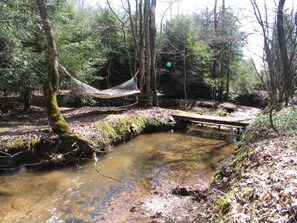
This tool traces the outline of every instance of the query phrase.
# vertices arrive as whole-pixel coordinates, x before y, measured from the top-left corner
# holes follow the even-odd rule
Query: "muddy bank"
[[[92,154],[88,154],[81,149],[76,143],[67,145],[62,144],[58,136],[53,134],[48,122],[45,110],[40,107],[33,107],[28,114],[17,110],[8,114],[1,116],[0,123],[0,168],[3,170],[17,168],[21,166],[41,166],[78,164],[86,159],[92,158]],[[97,148],[97,153],[106,152],[110,145],[127,141],[143,132],[160,130],[167,131],[173,128],[184,128],[186,125],[177,125],[171,115],[174,110],[158,108],[147,108],[129,107],[126,106],[122,107],[101,107],[61,108],[62,113],[71,127],[74,134],[78,134]],[[213,101],[208,101],[201,102],[199,101],[193,105],[184,107],[184,109],[194,113],[219,116],[227,116],[231,114],[234,117],[242,117],[243,113],[248,119],[250,115],[255,116],[255,109],[228,103],[215,106]],[[66,152],[61,152],[60,147],[69,148]]]
[[[267,115],[261,116],[249,127],[247,132],[243,137],[240,147],[236,150],[235,157],[230,158],[215,174],[214,179],[210,185],[204,182],[211,182],[211,179],[202,179],[200,184],[193,184],[193,182],[177,183],[171,180],[177,175],[174,171],[170,173],[165,169],[154,172],[145,180],[138,183],[133,189],[125,191],[114,200],[106,214],[102,216],[102,222],[121,222],[119,216],[128,217],[133,223],[141,219],[145,222],[266,222],[285,222],[289,223],[297,221],[297,162],[297,146],[296,142],[297,110],[296,105],[278,112],[274,117],[278,135],[270,129]],[[173,128],[174,124],[170,110],[157,108],[145,109],[134,108],[113,110],[100,108],[84,108],[76,109],[62,108],[63,113],[73,129],[76,132],[107,150],[110,144],[127,140],[147,130],[155,130],[160,127]],[[43,109],[28,116],[24,115],[8,121],[1,121],[1,143],[12,139],[17,140],[20,136],[31,138],[51,135]],[[246,118],[246,109],[240,108],[230,114]],[[148,191],[144,199],[138,195],[142,193],[143,187]],[[23,154],[15,153],[15,158]],[[209,113],[218,111],[208,110]],[[36,151],[29,154],[35,155]],[[1,156],[5,156],[4,152]]]
[[[85,157],[83,153],[77,154],[77,146],[74,144],[67,154],[62,154],[58,153],[60,140],[57,136],[53,134],[48,124],[45,110],[35,106],[29,113],[13,113],[2,118],[0,124],[0,154],[0,165],[3,170],[17,168],[21,166],[33,166],[78,164],[84,160],[79,158],[90,158],[92,157]],[[169,130],[174,127],[175,123],[168,110],[157,108],[144,109],[123,107],[113,108],[105,108],[84,107],[80,108],[61,108],[62,113],[71,127],[74,133],[78,134],[98,147],[98,153],[106,152],[110,145],[123,142],[132,138],[146,131]]]

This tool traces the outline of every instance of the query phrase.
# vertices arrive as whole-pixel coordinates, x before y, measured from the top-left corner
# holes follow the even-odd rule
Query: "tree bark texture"
[[[215,0],[214,7],[214,35],[217,36],[218,19],[217,12],[217,0]],[[212,68],[212,76],[213,80],[215,80],[217,76],[217,67],[218,63],[217,62],[217,57],[219,56],[215,55],[215,57],[213,61]],[[213,88],[213,99],[216,99],[216,88]]]
[[[48,76],[43,86],[43,90],[44,94],[47,112],[49,123],[51,127],[53,132],[58,135],[61,141],[56,152],[61,153],[66,152],[61,160],[65,161],[67,163],[77,163],[80,157],[96,157],[96,147],[92,145],[87,141],[83,139],[77,134],[72,134],[71,129],[69,125],[64,118],[61,113],[57,101],[57,95],[59,79],[58,66],[58,61],[56,45],[52,28],[51,23],[48,16],[46,5],[44,0],[37,0],[37,2],[42,20],[48,44]],[[51,159],[51,155],[49,158]]]
[[[186,58],[186,46],[185,48],[186,43],[184,42],[183,58],[183,63],[184,75],[183,86],[184,96],[184,100],[186,100],[188,96],[187,95],[187,73]]]
[[[290,94],[292,80],[290,80],[290,64],[289,60],[287,47],[286,43],[286,39],[284,27],[284,8],[285,0],[280,0],[279,2],[277,14],[277,34],[279,47],[281,60],[281,63],[284,81],[284,90],[286,102],[287,105],[288,101],[288,98]],[[279,99],[282,100],[282,98]]]
[[[59,109],[57,102],[57,95],[59,79],[58,66],[58,61],[56,45],[53,32],[52,27],[50,20],[48,16],[46,5],[44,0],[37,0],[37,5],[38,3],[39,10],[46,36],[48,45],[48,76],[43,86],[43,90],[44,94],[47,111],[48,119],[51,127],[54,133],[60,135],[65,135],[71,133],[70,127],[62,115]]]
[[[151,91],[151,54],[150,49],[151,51],[150,42],[150,0],[144,0],[144,30],[145,36],[144,34],[145,42],[145,63],[146,61],[145,68],[145,86],[144,91],[147,93]]]
[[[29,111],[31,106],[32,95],[32,91],[29,89],[28,89],[24,92],[23,96],[24,102],[23,100],[24,106],[24,111]]]
[[[145,49],[144,32],[144,28],[143,20],[144,22],[143,9],[143,0],[140,0],[139,5],[139,42],[140,46],[139,65],[139,70],[138,81],[138,85],[140,90],[143,91],[144,87],[145,68]]]
[[[151,65],[151,89],[153,92],[153,106],[157,107],[158,105],[157,91],[156,64],[156,26],[155,22],[156,18],[156,0],[152,0],[151,2],[150,11],[150,37]]]
[[[269,24],[267,20],[268,16],[267,7],[265,4],[264,13],[264,19],[256,1],[257,0],[250,0],[251,3],[253,8],[254,14],[261,28],[262,33],[263,37],[264,53],[264,59],[263,59],[267,64],[267,68],[268,74],[267,78],[268,82],[266,85],[269,95],[271,103],[271,107],[278,103],[277,102],[277,94],[278,96],[277,87],[277,75],[275,71],[274,64],[274,60],[271,47],[270,48],[269,29]],[[264,79],[262,78],[261,78],[263,83]]]
[[[218,93],[218,101],[219,103],[223,102],[224,98],[224,93],[225,77],[226,65],[225,61],[226,57],[226,44],[223,40],[220,44],[219,57],[220,72],[219,75],[220,81]],[[225,28],[225,0],[222,0],[222,8],[220,26],[219,31],[220,29],[220,34],[219,34],[221,37],[226,38],[225,33],[224,26]]]

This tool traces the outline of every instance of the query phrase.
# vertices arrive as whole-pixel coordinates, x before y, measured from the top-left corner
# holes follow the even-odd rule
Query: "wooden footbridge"
[[[243,130],[249,125],[252,120],[253,119],[245,119],[226,117],[211,116],[203,115],[199,115],[190,113],[182,112],[176,112],[172,114],[172,115],[175,120],[191,121],[192,122],[198,123],[202,125],[213,125],[218,126],[219,130],[222,127],[220,126],[235,128],[237,129],[238,133],[242,130]]]

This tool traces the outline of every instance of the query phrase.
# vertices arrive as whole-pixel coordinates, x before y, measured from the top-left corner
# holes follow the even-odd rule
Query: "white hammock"
[[[72,86],[76,89],[75,93],[92,96],[95,97],[107,99],[112,98],[117,98],[135,94],[140,93],[140,92],[134,79],[136,78],[137,72],[133,78],[121,84],[105,90],[99,90],[76,79],[66,70],[67,69],[60,64],[59,65],[64,72],[71,78],[71,82]]]

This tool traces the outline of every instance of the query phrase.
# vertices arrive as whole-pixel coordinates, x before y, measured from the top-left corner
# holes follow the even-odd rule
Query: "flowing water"
[[[96,166],[91,162],[79,168],[66,168],[47,171],[27,171],[22,169],[14,173],[8,173],[0,175],[0,222],[87,222],[130,222],[122,215],[126,211],[131,212],[133,202],[141,201],[144,205],[144,198],[149,195],[151,190],[161,189],[164,185],[171,188],[177,185],[194,185],[203,182],[209,183],[215,170],[219,163],[233,152],[235,145],[222,140],[198,137],[194,130],[187,134],[173,133],[158,133],[140,136],[127,143],[114,147],[112,152],[105,155],[99,156],[99,160]],[[149,201],[153,205],[145,207],[152,211],[156,211],[163,201]],[[161,178],[167,180],[162,183]],[[174,182],[173,185],[167,182]]]

